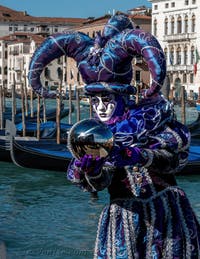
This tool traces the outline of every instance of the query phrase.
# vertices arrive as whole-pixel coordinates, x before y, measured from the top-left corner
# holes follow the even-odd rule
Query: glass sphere
[[[75,158],[79,159],[85,155],[86,154],[94,156],[92,157],[94,158],[98,156],[102,158],[108,156],[108,155],[112,148],[114,144],[114,139],[112,131],[110,130],[108,126],[100,121],[93,119],[84,119],[74,124],[70,131],[69,130],[68,139],[68,147],[71,152]]]

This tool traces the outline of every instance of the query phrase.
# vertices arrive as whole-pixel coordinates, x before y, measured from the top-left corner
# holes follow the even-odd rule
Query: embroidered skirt
[[[100,216],[95,247],[94,259],[130,259],[137,258],[141,259],[148,258],[153,258],[157,259],[162,258],[190,259],[191,258],[196,259],[200,258],[200,227],[195,216],[188,200],[184,192],[179,187],[170,187],[147,199],[134,198],[126,200],[119,200],[111,201],[110,205],[104,208]]]

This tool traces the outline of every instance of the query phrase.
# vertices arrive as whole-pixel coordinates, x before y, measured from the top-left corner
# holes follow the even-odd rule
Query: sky
[[[133,1],[127,0],[0,0],[0,5],[2,5],[17,11],[26,11],[29,15],[41,17],[70,17],[83,18],[94,17],[96,18],[104,15],[109,13],[112,14],[113,10],[118,11],[127,12],[127,10],[143,5],[148,6],[146,7],[151,7],[151,3],[147,0],[131,0]]]

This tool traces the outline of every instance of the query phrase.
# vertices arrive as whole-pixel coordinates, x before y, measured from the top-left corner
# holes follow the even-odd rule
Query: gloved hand
[[[75,166],[80,169],[80,172],[82,172],[92,176],[93,175],[97,175],[101,169],[105,161],[105,158],[101,158],[97,156],[95,159],[94,159],[92,155],[87,155],[86,153],[80,160],[76,160],[75,162]]]
[[[114,166],[118,167],[122,167],[130,165],[138,165],[140,166],[146,163],[147,160],[148,159],[143,156],[140,148],[136,147],[123,147],[114,146],[109,156],[109,160]]]

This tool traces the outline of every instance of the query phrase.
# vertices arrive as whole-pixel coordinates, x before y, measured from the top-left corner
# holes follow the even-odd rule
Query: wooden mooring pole
[[[181,122],[184,124],[186,124],[186,110],[185,103],[186,105],[185,99],[186,95],[185,97],[185,86],[182,86],[181,89]]]
[[[69,84],[68,95],[69,93],[69,105],[68,103],[69,107],[69,124],[72,124],[72,91],[71,84]]]
[[[61,116],[60,117],[61,113],[61,90],[62,82],[61,80],[58,90],[58,92],[56,100],[57,100],[56,116],[56,134],[57,144],[60,144],[60,140],[61,134],[60,126]]]
[[[3,89],[1,84],[0,87],[0,129],[3,129],[4,126],[3,123],[4,125],[3,120],[4,122],[3,113],[3,91],[2,93]]]
[[[21,84],[21,107],[22,121],[23,137],[26,135],[26,130],[25,115],[25,107],[24,92],[24,86],[22,81]]]
[[[38,99],[37,106],[37,139],[40,140],[40,98],[42,98],[38,95],[37,101]]]
[[[80,121],[80,100],[79,89],[77,86],[76,91],[76,106],[77,118],[77,122]]]
[[[16,101],[15,90],[16,84],[15,77],[15,73],[13,73],[13,80],[12,95],[12,121],[15,125],[15,121],[16,109]]]

